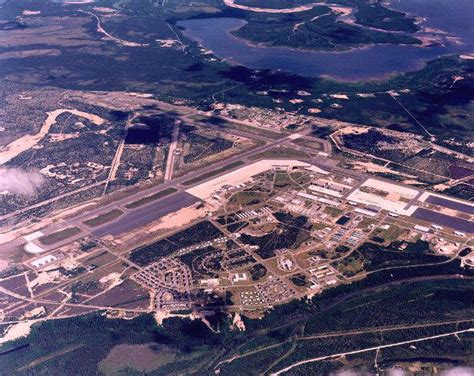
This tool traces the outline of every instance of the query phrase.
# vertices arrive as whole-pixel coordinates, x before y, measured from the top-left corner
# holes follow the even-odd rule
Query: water
[[[473,21],[474,15],[474,1],[470,0],[392,0],[389,6],[390,8],[411,14],[420,16],[426,18],[422,25],[426,27],[437,28],[458,36],[464,39],[464,42],[469,44],[472,50],[473,45],[474,31],[474,25]]]
[[[450,34],[441,35],[445,45],[429,47],[389,45],[379,45],[343,52],[332,52],[301,50],[279,47],[266,47],[255,45],[234,36],[230,32],[238,29],[245,25],[245,20],[234,18],[211,18],[182,21],[177,24],[186,29],[182,32],[188,37],[198,42],[204,47],[213,51],[216,56],[234,63],[256,69],[272,69],[286,71],[306,76],[326,76],[341,80],[354,81],[376,78],[381,78],[397,73],[415,70],[421,68],[425,62],[447,54],[473,52],[474,38],[471,17],[474,13],[474,0],[393,0],[391,7],[412,13],[427,18],[421,26],[440,29]],[[419,36],[427,34],[422,32]]]

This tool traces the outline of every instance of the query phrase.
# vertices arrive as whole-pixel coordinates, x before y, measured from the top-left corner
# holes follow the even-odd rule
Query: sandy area
[[[6,243],[12,241],[16,238],[16,234],[12,232],[9,232],[5,233],[0,233],[0,244]]]
[[[1,344],[23,337],[25,337],[30,333],[31,327],[37,320],[31,320],[33,321],[21,322],[10,326],[4,336],[0,338],[0,344]]]
[[[49,142],[60,142],[66,140],[75,138],[79,137],[79,133],[65,134],[59,133],[49,134]]]
[[[196,318],[193,312],[189,314],[174,314],[170,312],[164,311],[156,311],[154,315],[154,318],[157,324],[157,325],[161,326],[162,325],[164,320],[168,318],[176,317],[183,318],[187,318],[191,320],[195,320]]]
[[[46,313],[46,311],[44,307],[42,306],[38,307],[26,312],[22,317],[22,319],[27,319],[36,318],[39,316],[45,315]]]
[[[114,272],[102,277],[99,281],[100,283],[105,284],[110,284],[108,287],[108,289],[110,289],[119,285],[124,281],[121,278],[121,273]]]
[[[245,331],[246,329],[245,324],[241,317],[239,313],[236,312],[232,322],[232,328],[235,328],[239,330],[240,331]]]
[[[405,176],[411,178],[416,178],[416,176],[412,175],[405,174],[377,164],[370,162],[362,162],[358,161],[353,163],[353,166],[354,164],[356,170],[362,170],[367,172],[378,173],[387,173],[396,175]]]
[[[62,275],[61,274],[58,270],[55,270],[55,271],[39,273],[37,278],[28,282],[28,286],[29,288],[33,288],[42,285],[57,282],[63,279]]]
[[[303,103],[304,101],[301,99],[296,98],[294,99],[289,100],[290,103],[295,104]]]
[[[52,125],[56,123],[57,117],[63,113],[67,112],[87,119],[93,122],[94,124],[99,125],[103,124],[105,120],[96,115],[73,109],[58,109],[47,113],[48,115],[39,132],[33,135],[28,134],[16,140],[2,148],[0,152],[0,164],[4,164],[23,152],[37,145],[48,133]]]
[[[261,13],[292,13],[301,12],[309,10],[318,5],[326,5],[323,3],[318,3],[308,4],[292,8],[275,9],[271,8],[259,8],[242,5],[234,3],[234,0],[224,0],[224,2],[227,6],[238,9],[256,12]]]
[[[369,178],[362,186],[369,187],[387,192],[396,194],[407,199],[413,199],[418,195],[419,191],[406,187],[404,187],[390,183],[375,179]]]
[[[29,242],[24,246],[24,250],[28,253],[33,254],[40,254],[44,252],[45,250],[36,244],[32,242]]]
[[[206,216],[206,208],[196,209],[194,205],[189,207],[184,208],[177,211],[169,214],[161,218],[158,224],[152,227],[147,231],[151,232],[155,232],[161,230],[167,230],[181,227],[186,225],[202,217]]]
[[[434,185],[433,188],[434,190],[439,191],[443,191],[451,187],[449,184],[441,183],[440,184]]]
[[[3,60],[19,58],[25,58],[39,56],[57,56],[61,55],[61,51],[58,49],[30,49],[28,50],[23,50],[9,51],[0,53],[0,60]]]
[[[0,271],[5,269],[9,267],[9,263],[7,261],[0,259]]]
[[[179,46],[179,41],[178,41],[174,39],[156,39],[155,41],[163,48],[169,48],[176,47],[178,44]],[[208,52],[204,53],[207,54],[208,54]],[[212,53],[211,51],[210,53]]]
[[[122,92],[118,91],[100,92],[90,92],[70,91],[70,99],[79,101],[88,104],[103,107],[114,110],[131,111],[147,106],[155,106],[174,110],[176,108],[154,99],[151,94],[144,93]]]
[[[111,8],[105,7],[95,7],[92,9],[98,12],[105,13],[115,13],[116,11],[116,10]]]
[[[27,16],[33,15],[37,15],[41,14],[41,11],[24,10],[22,13],[22,15]]]
[[[94,208],[96,204],[96,200],[91,200],[91,201],[68,208],[65,208],[64,210],[56,212],[54,219],[55,220],[66,217],[80,211],[83,212],[88,211],[85,209],[90,207],[90,209]]]
[[[338,135],[356,134],[358,135],[366,133],[368,133],[370,129],[369,127],[348,126],[337,131]]]
[[[160,326],[162,325],[164,320],[173,316],[168,312],[162,311],[158,311],[154,314],[154,318],[158,326]]]
[[[273,13],[280,14],[295,13],[307,11],[317,6],[325,6],[329,7],[332,11],[338,14],[342,17],[347,17],[351,15],[353,11],[353,8],[339,5],[341,4],[331,4],[323,2],[318,2],[306,4],[290,8],[274,9],[276,8],[265,8],[253,7],[239,4],[235,4],[235,0],[224,0],[224,2],[227,6],[238,9],[260,13]],[[341,19],[342,22],[346,22],[351,23],[350,20],[345,20]],[[319,17],[318,15],[315,19]]]
[[[344,16],[348,16],[352,14],[353,10],[353,8],[349,7],[339,6],[329,5],[329,8],[331,8],[331,10]]]
[[[86,4],[93,3],[96,1],[94,0],[65,0],[64,3],[65,4]]]
[[[346,100],[350,98],[347,95],[343,94],[331,94],[330,97],[333,98],[338,99],[342,99]]]
[[[419,180],[410,179],[406,179],[408,180],[403,180],[402,182],[403,184],[412,185],[426,185],[425,183],[421,182],[417,181]]]
[[[329,172],[318,167],[313,165],[309,166],[311,167],[306,168],[306,170],[318,173],[319,174],[325,175],[329,175]]]

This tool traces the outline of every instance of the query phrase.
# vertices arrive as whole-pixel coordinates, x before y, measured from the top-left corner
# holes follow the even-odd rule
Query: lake
[[[184,28],[183,35],[201,44],[204,48],[212,50],[215,56],[233,63],[255,69],[271,69],[285,71],[305,76],[325,76],[341,80],[354,81],[387,77],[395,73],[411,71],[421,68],[425,62],[447,54],[473,52],[474,36],[471,17],[474,13],[474,0],[395,0],[390,4],[392,8],[414,14],[424,18],[423,27],[440,29],[450,34],[449,38],[443,37],[444,45],[429,47],[389,45],[380,45],[340,52],[301,50],[279,47],[267,47],[256,45],[230,34],[245,25],[246,21],[236,18],[209,18],[181,21],[177,24]],[[427,32],[421,32],[414,35],[427,36]]]

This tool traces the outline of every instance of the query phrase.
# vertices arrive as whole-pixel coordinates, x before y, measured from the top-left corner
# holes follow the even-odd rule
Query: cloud
[[[454,367],[449,369],[445,370],[440,373],[440,376],[474,376],[474,367]],[[367,376],[374,375],[369,373],[363,372],[356,372],[355,370],[347,369],[343,369],[331,374],[331,376]],[[398,368],[393,368],[388,370],[388,376],[405,376],[406,372],[402,369]]]
[[[470,367],[456,367],[449,369],[441,373],[442,376],[473,376],[474,374],[474,368]]]
[[[36,190],[45,182],[45,178],[40,174],[36,172],[28,171],[22,169],[16,168],[8,168],[0,167],[0,192],[7,191],[11,193],[25,195],[31,195],[35,194]]]
[[[360,376],[364,375],[364,376],[368,375],[367,373],[357,372],[355,370],[347,369],[343,369],[345,370],[340,370],[335,373],[332,373],[331,376]]]
[[[389,370],[389,376],[405,376],[406,374],[404,370],[398,368],[394,368]]]

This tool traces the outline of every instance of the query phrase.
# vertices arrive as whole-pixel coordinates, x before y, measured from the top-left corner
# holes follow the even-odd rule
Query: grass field
[[[183,185],[188,186],[199,182],[212,177],[220,174],[233,168],[238,167],[244,164],[245,163],[241,161],[237,161],[226,165],[219,169],[206,173],[194,178],[188,180],[183,183]]]
[[[46,245],[51,245],[64,240],[75,235],[79,234],[81,231],[78,227],[70,227],[63,230],[58,231],[48,235],[43,236],[38,239],[41,244]]]
[[[123,213],[124,212],[118,209],[113,210],[95,217],[85,221],[83,223],[90,227],[95,227],[111,221],[120,217]]]
[[[170,188],[163,190],[151,195],[147,196],[143,198],[126,205],[125,207],[128,209],[134,209],[136,208],[147,204],[171,194],[177,192],[177,188]]]
[[[301,158],[305,159],[310,157],[306,153],[301,151],[289,148],[285,148],[276,148],[268,150],[253,156],[248,159],[254,160],[274,158],[291,159],[297,159]]]

